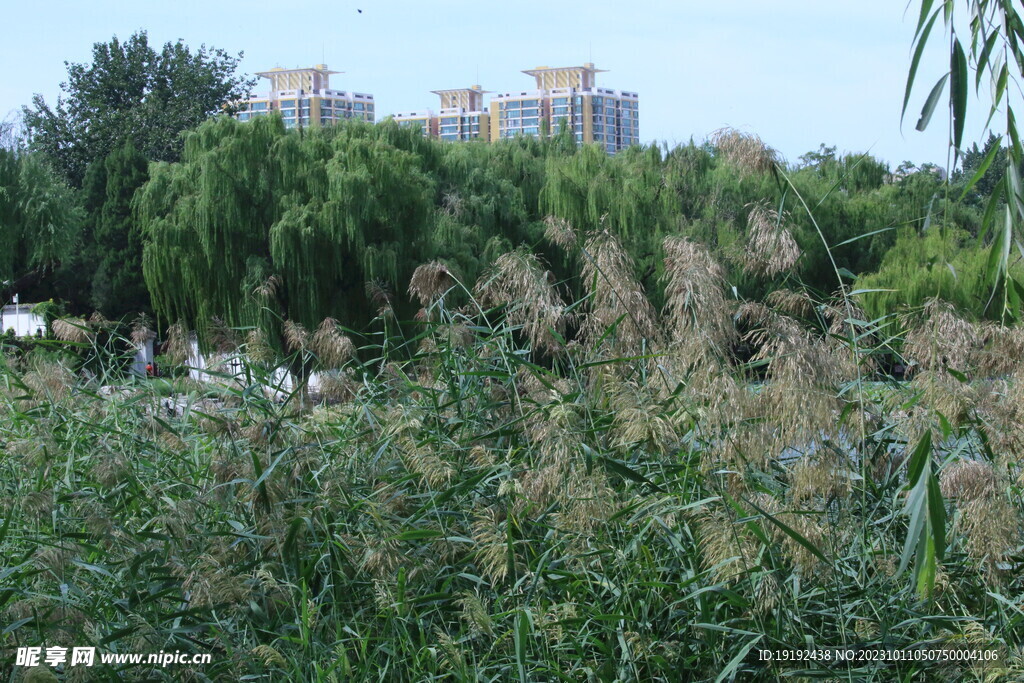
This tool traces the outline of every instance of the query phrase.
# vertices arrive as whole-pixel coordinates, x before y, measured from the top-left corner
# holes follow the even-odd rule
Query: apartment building
[[[276,68],[256,74],[270,81],[270,90],[266,94],[253,96],[241,104],[235,118],[244,121],[273,112],[280,112],[287,128],[327,125],[346,119],[360,119],[370,122],[375,121],[375,102],[372,94],[334,90],[330,89],[330,76],[341,72],[331,71],[322,63],[311,68],[291,69]]]
[[[596,83],[596,74],[603,72],[590,62],[581,66],[561,67],[540,67],[522,72],[535,79],[535,89],[498,93],[485,104],[482,86],[431,91],[440,98],[439,108],[397,114],[392,117],[399,125],[420,127],[424,136],[450,141],[486,140],[493,141],[522,135],[537,136],[555,134],[564,126],[583,144],[599,143],[609,154],[639,143],[639,98],[637,93],[600,87]],[[263,95],[255,95],[241,105],[237,118],[244,121],[273,112],[280,112],[287,128],[325,125],[347,119],[375,120],[374,95],[330,89],[330,76],[338,73],[321,64],[311,68],[295,69],[275,68],[257,75],[270,81],[270,91]]]
[[[486,92],[478,84],[467,88],[451,89],[431,91],[440,97],[440,107],[437,111],[429,109],[418,112],[399,113],[392,117],[401,126],[420,126],[425,136],[433,137],[448,141],[466,141],[476,139],[489,140],[490,115],[483,102],[483,97]]]
[[[494,140],[522,135],[535,135],[556,133],[564,125],[573,133],[577,141],[584,144],[599,143],[611,154],[639,142],[639,95],[635,92],[596,87],[596,74],[604,71],[596,68],[592,62],[580,66],[551,68],[544,66],[522,72],[535,78],[536,89],[495,94],[490,103],[490,138]]]

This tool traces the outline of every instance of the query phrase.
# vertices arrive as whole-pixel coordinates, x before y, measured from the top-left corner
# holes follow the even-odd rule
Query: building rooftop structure
[[[330,88],[330,76],[344,72],[329,70],[326,64],[319,64],[309,68],[286,69],[277,67],[268,71],[258,72],[257,75],[270,81],[270,91],[263,95],[253,95],[246,101],[241,103],[236,118],[244,121],[276,111],[282,114],[286,127],[325,125],[348,119],[360,119],[371,122],[375,121],[375,102],[372,94],[334,90]]]

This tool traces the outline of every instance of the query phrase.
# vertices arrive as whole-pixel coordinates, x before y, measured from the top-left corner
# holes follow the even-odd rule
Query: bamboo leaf
[[[937,103],[944,88],[946,82],[951,74],[947,73],[934,85],[927,99],[923,108],[918,122],[916,126],[916,130],[923,131],[927,128]]]
[[[967,108],[968,84],[967,63],[965,55],[959,40],[954,38],[950,69],[951,78],[950,85],[950,96],[952,108],[953,124],[953,144],[958,154],[961,148]]]
[[[989,63],[989,59],[993,49],[999,36],[998,31],[994,31],[986,40],[976,62],[976,75],[975,86],[976,90],[980,88],[981,79]]]
[[[938,476],[934,473],[930,473],[927,481],[928,491],[928,502],[929,522],[934,548],[934,556],[937,561],[943,559],[945,547],[946,523],[945,502],[939,486]]]
[[[905,512],[910,515],[910,521],[908,527],[900,562],[897,573],[902,574],[909,566],[911,561],[917,553],[927,522],[927,497],[924,486],[915,486],[909,493]]]
[[[829,562],[824,554],[805,537],[798,532],[752,502],[748,500],[748,504],[770,521],[799,544],[810,552],[816,557],[825,562]]]
[[[932,452],[931,431],[926,431],[919,442],[911,456],[908,468],[908,486],[912,487],[916,485],[925,466],[928,462]]]
[[[916,48],[910,65],[901,114],[901,125],[905,116],[913,86],[922,55],[930,33],[933,26],[939,15],[938,10],[933,14],[921,32],[921,22],[924,22],[925,16],[925,4],[931,6],[931,0],[927,0],[922,5],[922,13],[918,28],[919,34],[917,40]]]
[[[602,463],[608,470],[625,478],[640,483],[646,484],[658,492],[662,492],[665,490],[643,475],[627,466],[623,463],[604,456],[599,456],[598,461]]]
[[[759,634],[744,645],[730,661],[715,679],[715,683],[720,683],[736,671],[750,651],[764,636],[764,634]]]

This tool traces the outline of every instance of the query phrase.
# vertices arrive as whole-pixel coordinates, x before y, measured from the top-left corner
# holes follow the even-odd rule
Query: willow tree
[[[5,304],[14,293],[24,292],[49,275],[78,248],[81,213],[73,194],[67,186],[55,176],[36,154],[31,154],[15,147],[0,147],[0,296]]]
[[[403,289],[414,267],[431,255],[433,180],[421,169],[421,157],[394,144],[395,140],[410,141],[392,126],[377,127],[355,123],[307,131],[286,131],[280,118],[268,116],[244,124],[225,117],[206,123],[187,137],[181,163],[152,165],[150,181],[135,195],[136,214],[147,241],[143,259],[144,276],[157,311],[168,319],[181,321],[203,333],[214,317],[232,326],[261,325],[282,346],[280,331],[283,320],[312,329],[328,316],[357,329],[374,315],[365,293],[366,282],[380,282],[395,292]]]

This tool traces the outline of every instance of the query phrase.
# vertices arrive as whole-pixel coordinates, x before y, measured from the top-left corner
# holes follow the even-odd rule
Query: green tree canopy
[[[81,213],[73,193],[48,167],[38,156],[13,144],[0,147],[0,292],[5,303],[14,294],[30,287],[78,249]]]
[[[102,160],[94,162],[87,173],[83,190],[87,205],[86,235],[88,242],[84,249],[83,259],[76,265],[87,267],[89,278],[89,302],[93,308],[114,319],[129,313],[148,312],[150,308],[149,297],[142,275],[142,237],[132,216],[131,203],[135,192],[148,178],[148,162],[129,141]]]
[[[347,125],[289,134],[278,116],[245,123],[226,118],[210,121],[188,137],[182,164],[153,164],[150,180],[136,196],[137,214],[146,238],[144,272],[155,306],[168,317],[202,330],[214,316],[236,326],[266,322],[265,313],[312,327],[328,316],[345,321],[367,320],[371,309],[363,293],[366,281],[384,281],[394,292],[406,283],[414,267],[431,256],[433,180],[423,171],[421,157],[403,148],[414,133],[365,125]]]
[[[219,49],[202,46],[194,52],[182,42],[166,43],[159,52],[150,46],[146,32],[141,31],[122,43],[116,36],[108,43],[94,43],[92,63],[67,64],[69,80],[61,85],[64,94],[52,109],[39,94],[34,96],[32,106],[22,108],[33,149],[44,154],[58,172],[74,186],[80,187],[90,163],[104,159],[127,140],[149,160],[173,161],[179,158],[182,147],[181,133],[194,127],[229,103],[245,97],[254,83],[236,75],[239,58]]]

